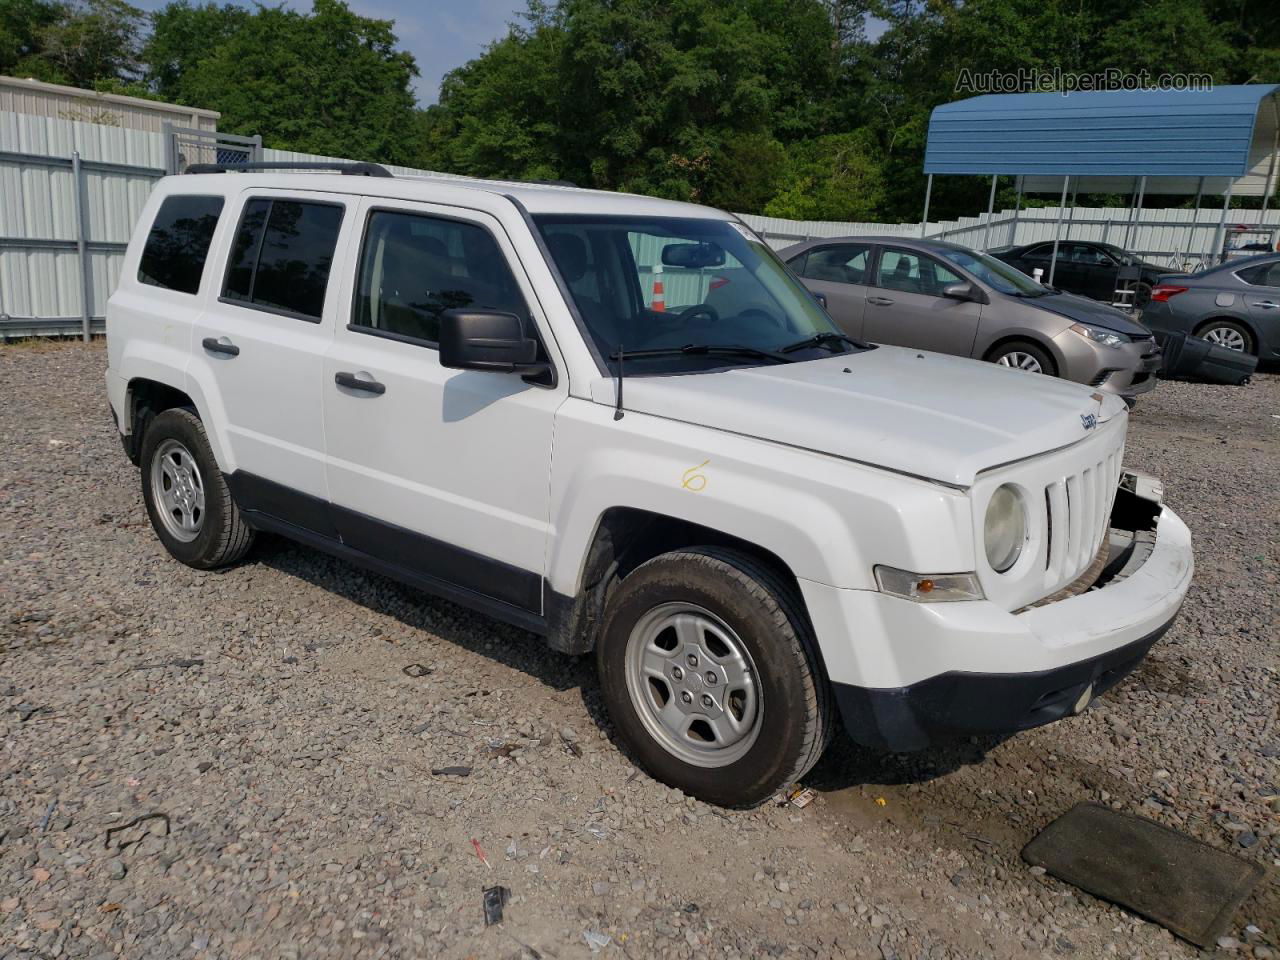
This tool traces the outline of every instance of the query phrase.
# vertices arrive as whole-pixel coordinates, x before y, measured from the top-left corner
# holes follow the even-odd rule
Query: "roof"
[[[939,106],[931,114],[924,170],[928,174],[1032,174],[1064,176],[1241,176],[1249,170],[1259,111],[1276,109],[1278,84],[1217,86],[1205,91],[1122,91],[985,95]]]
[[[516,199],[531,214],[631,216],[637,217],[654,216],[730,220],[732,215],[705,206],[638,195],[549,184],[485,180],[452,175],[369,177],[328,173],[270,172],[247,172],[185,174],[167,178],[169,192],[183,192],[198,182],[217,185],[221,194],[228,187],[233,189],[256,188],[311,190],[442,203],[465,196],[464,191]]]

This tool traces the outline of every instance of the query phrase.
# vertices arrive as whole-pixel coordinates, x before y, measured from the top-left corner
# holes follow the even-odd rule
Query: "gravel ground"
[[[1075,802],[1090,798],[1145,815],[1269,867],[1269,876],[1235,917],[1222,953],[1280,958],[1280,738],[1276,616],[1280,377],[1266,374],[1244,389],[1164,383],[1134,413],[1127,460],[1164,478],[1168,498],[1196,536],[1198,574],[1180,621],[1132,677],[1083,715],[1000,743],[974,742],[905,757],[874,757],[840,740],[809,779],[819,798],[807,808],[769,806],[746,813],[715,810],[650,780],[611,742],[589,661],[550,653],[533,637],[279,540],[263,540],[242,567],[202,574],[170,561],[148,527],[137,473],[122,456],[102,396],[102,344],[0,348],[0,724],[0,957],[590,957],[628,957],[1192,957],[1196,952],[1161,929],[1026,867],[1017,856],[1023,842]],[[503,924],[484,927],[480,891],[498,883],[512,890]],[[469,776],[436,772],[448,766],[471,767]]]

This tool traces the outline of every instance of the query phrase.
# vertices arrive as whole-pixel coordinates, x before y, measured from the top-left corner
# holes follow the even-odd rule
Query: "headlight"
[[[1026,513],[1022,498],[1015,488],[1006,484],[998,488],[989,501],[984,522],[984,535],[986,558],[992,569],[1000,573],[1006,572],[1016,563],[1026,539]]]
[[[1117,348],[1124,344],[1132,342],[1130,337],[1124,334],[1101,328],[1097,328],[1075,322],[1069,329],[1075,333],[1102,345]]]

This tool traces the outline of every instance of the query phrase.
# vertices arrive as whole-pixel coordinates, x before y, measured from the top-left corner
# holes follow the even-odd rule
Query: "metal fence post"
[[[989,243],[997,184],[998,179],[998,175],[993,175],[989,197],[989,202],[987,210],[985,231],[983,241],[982,252],[986,252],[989,248]]]
[[[1054,279],[1061,231],[1067,198],[1067,194],[1070,177],[1066,176],[1064,180],[1058,218],[1055,230],[1055,235],[1048,277],[1048,286],[1052,286]]]
[[[1221,262],[1225,262],[1226,258],[1223,248],[1225,243],[1225,226],[1234,187],[1234,178],[1229,180],[1225,194],[1218,227],[1214,234],[1215,242],[1211,255]]]
[[[920,227],[920,236],[923,240],[927,233],[927,229],[933,179],[933,174],[928,175],[924,206],[923,217]]]
[[[76,246],[80,276],[82,340],[87,343],[91,341],[91,303],[92,289],[90,265],[88,259],[87,240],[84,216],[83,181],[80,153],[73,151],[72,158],[73,192],[76,233]]]

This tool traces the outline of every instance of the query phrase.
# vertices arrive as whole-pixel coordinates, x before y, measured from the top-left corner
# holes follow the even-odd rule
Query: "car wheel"
[[[820,757],[832,732],[829,689],[817,660],[811,629],[795,589],[757,559],[738,551],[708,547],[662,554],[635,569],[611,590],[596,658],[605,703],[619,734],[641,764],[657,779],[710,803],[734,807],[755,806],[805,774]]]
[[[988,356],[988,360],[999,365],[1012,367],[1033,373],[1040,373],[1052,376],[1057,375],[1056,366],[1047,352],[1039,346],[1027,341],[1014,341],[1000,346]]]
[[[144,501],[155,532],[169,553],[176,559],[199,570],[227,566],[242,558],[251,546],[254,535],[233,502],[224,479],[214,459],[202,422],[191,410],[178,408],[164,411],[150,421],[143,439],[140,461]]]
[[[1255,352],[1253,337],[1249,330],[1237,322],[1222,319],[1210,321],[1198,329],[1197,335],[1210,342],[1234,351],[1251,354]]]
[[[1152,290],[1152,286],[1145,282],[1139,282],[1134,286],[1133,301],[1133,307],[1138,310],[1145,308],[1148,304],[1150,300]]]

